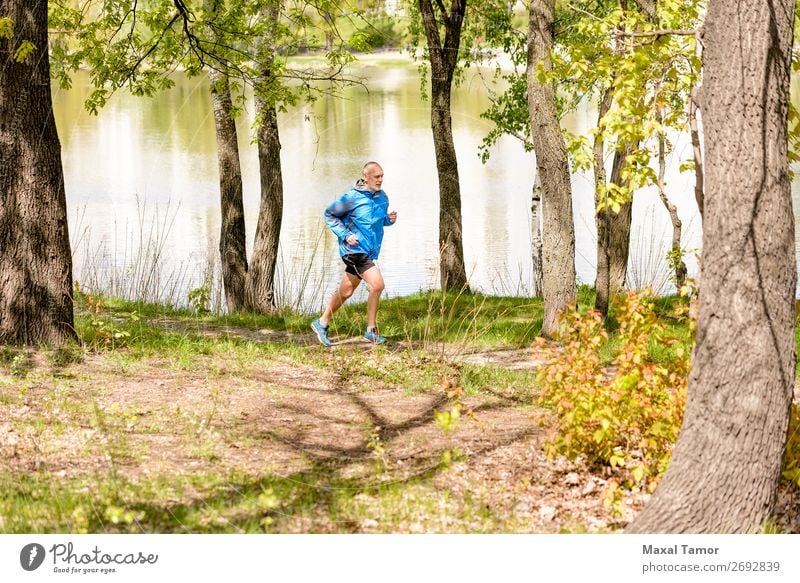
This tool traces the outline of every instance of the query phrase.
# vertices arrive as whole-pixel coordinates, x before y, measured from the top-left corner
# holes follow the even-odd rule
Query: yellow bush
[[[672,448],[681,426],[689,367],[689,352],[674,338],[668,337],[664,328],[657,320],[650,297],[645,294],[630,293],[619,301],[616,308],[620,327],[611,364],[603,366],[600,351],[609,341],[599,313],[593,311],[583,316],[571,311],[562,320],[562,342],[560,346],[543,347],[546,361],[537,374],[541,390],[539,404],[553,411],[557,415],[554,430],[546,443],[548,455],[561,454],[573,459],[583,455],[591,462],[610,466],[627,487],[654,488],[660,475],[666,470]],[[672,346],[672,361],[667,365],[655,363],[649,358],[648,349],[652,341]]]

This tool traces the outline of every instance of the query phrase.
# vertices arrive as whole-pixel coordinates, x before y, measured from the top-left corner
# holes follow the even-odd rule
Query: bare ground
[[[107,354],[93,354],[52,374],[29,373],[24,382],[0,374],[4,398],[0,408],[0,471],[45,471],[64,479],[112,470],[119,478],[134,482],[147,477],[236,472],[255,481],[266,475],[313,483],[315,488],[341,487],[344,482],[360,490],[350,501],[350,513],[332,513],[324,502],[310,512],[280,515],[281,532],[519,532],[604,531],[624,528],[647,499],[645,494],[629,494],[622,515],[610,515],[602,500],[606,477],[578,463],[548,458],[543,454],[543,430],[534,422],[531,404],[502,392],[463,398],[462,407],[474,415],[463,417],[452,433],[446,433],[435,423],[434,411],[448,410],[453,404],[443,390],[412,394],[397,384],[376,382],[367,386],[351,377],[340,364],[357,351],[369,361],[408,358],[405,344],[375,350],[363,343],[342,339],[327,353],[331,365],[324,369],[279,357],[262,362],[208,355],[196,358],[184,369],[157,358],[124,364]],[[461,346],[439,347],[458,361],[528,370],[537,364],[530,349],[469,352]],[[261,331],[194,329],[208,335],[245,334],[252,338],[290,340],[317,356],[320,350],[311,336]],[[785,528],[800,533],[800,498],[784,489],[778,503],[778,522]],[[375,494],[374,484],[398,484],[396,497],[388,503]],[[178,503],[201,501],[205,493],[188,491]]]

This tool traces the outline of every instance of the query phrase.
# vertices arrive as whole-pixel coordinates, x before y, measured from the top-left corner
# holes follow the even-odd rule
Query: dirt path
[[[155,358],[123,366],[108,353],[92,355],[54,375],[29,375],[17,397],[9,390],[0,411],[0,451],[5,471],[45,471],[66,480],[110,472],[130,484],[156,476],[238,474],[255,483],[279,479],[313,489],[319,500],[309,511],[284,510],[276,526],[280,532],[542,532],[614,530],[625,526],[646,500],[644,495],[630,495],[621,516],[611,517],[601,500],[606,478],[563,459],[551,460],[543,454],[543,435],[529,403],[489,391],[459,400],[462,416],[449,433],[436,422],[436,412],[450,411],[455,403],[442,391],[409,393],[403,386],[377,381],[367,387],[333,364],[357,351],[367,362],[407,358],[409,344],[393,343],[378,352],[359,339],[342,339],[326,355],[333,355],[332,365],[322,368],[280,356],[263,362],[210,355],[196,357],[188,367],[178,367]],[[438,346],[457,362],[531,371],[537,364],[530,349],[472,352],[456,345]],[[256,340],[287,340],[317,356],[321,350],[313,335],[230,328],[186,328],[182,330],[214,337],[234,336]],[[182,491],[173,502],[183,505],[207,505],[210,494],[199,487]],[[800,501],[783,496],[781,511],[798,521]],[[353,498],[320,495],[337,487],[353,489]],[[377,494],[394,484],[391,496]],[[14,380],[4,377],[2,386],[14,386]]]

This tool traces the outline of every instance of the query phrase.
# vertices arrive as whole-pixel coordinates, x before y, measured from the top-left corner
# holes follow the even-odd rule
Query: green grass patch
[[[434,466],[401,480],[381,479],[380,475],[360,479],[340,477],[336,465],[315,464],[306,471],[287,476],[270,475],[252,476],[240,472],[183,474],[140,479],[123,479],[109,472],[73,478],[64,478],[45,472],[23,475],[0,473],[0,531],[7,533],[226,533],[341,532],[409,530],[410,525],[420,524],[427,531],[465,530],[460,524],[471,524],[469,530],[475,532],[503,532],[502,518],[494,516],[478,498],[452,499],[449,492],[437,489],[431,482],[440,468]]]

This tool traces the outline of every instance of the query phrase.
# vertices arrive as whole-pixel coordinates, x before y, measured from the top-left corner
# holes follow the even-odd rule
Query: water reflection
[[[188,289],[200,286],[216,262],[219,223],[216,145],[207,80],[177,76],[175,88],[150,100],[118,93],[97,117],[89,116],[82,107],[89,90],[87,76],[78,74],[72,90],[55,92],[56,116],[61,138],[77,280],[123,279],[137,244],[147,239],[154,216],[159,218],[161,282],[170,281],[169,271],[184,273],[181,284],[171,283],[172,301],[185,301]],[[438,190],[428,103],[421,100],[416,66],[364,66],[359,73],[368,78],[368,91],[360,87],[347,88],[342,99],[327,96],[279,115],[285,188],[285,213],[281,237],[280,288],[285,297],[302,297],[304,307],[317,310],[340,278],[341,269],[332,234],[325,229],[321,215],[325,205],[352,185],[364,160],[380,160],[386,172],[384,187],[400,220],[387,231],[380,264],[391,297],[437,286]],[[513,138],[502,138],[485,166],[478,158],[478,146],[491,125],[479,117],[489,101],[478,79],[469,79],[454,94],[453,123],[462,185],[465,257],[472,287],[488,293],[527,294],[530,290],[530,194],[534,176],[534,158]],[[668,216],[653,188],[636,195],[632,255],[638,283],[663,283],[664,254],[671,230]],[[591,176],[573,176],[577,249],[576,271],[582,283],[595,281],[595,238]],[[677,173],[678,165],[692,154],[688,141],[679,139],[670,158],[668,191],[684,223],[684,247],[700,247],[700,234],[691,175]],[[248,242],[252,245],[259,199],[258,162],[249,127],[249,114],[239,120]],[[586,110],[570,116],[565,122],[576,133],[594,124],[594,112]],[[654,257],[649,248],[659,244],[664,248]]]

